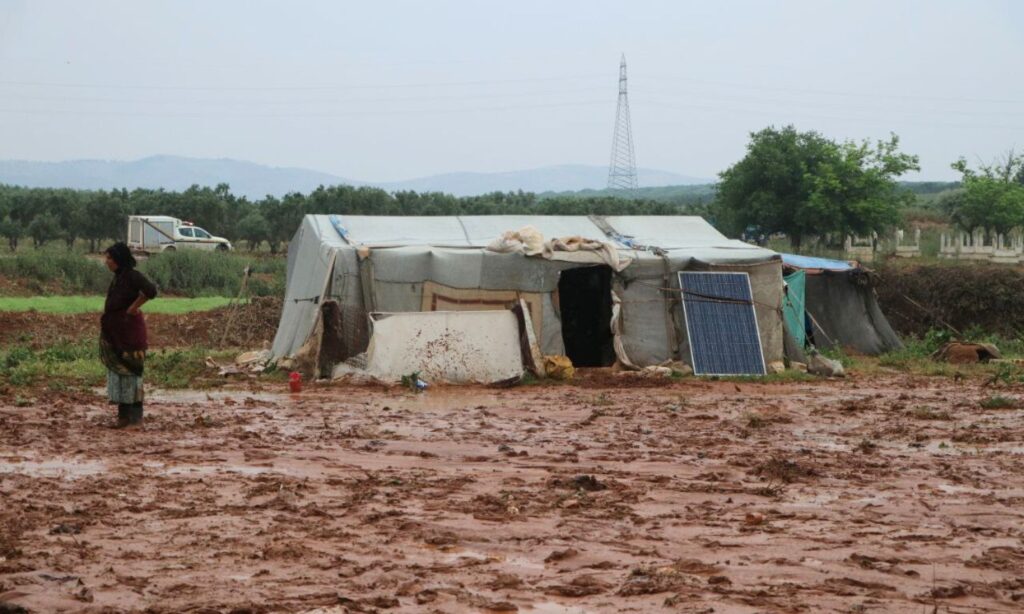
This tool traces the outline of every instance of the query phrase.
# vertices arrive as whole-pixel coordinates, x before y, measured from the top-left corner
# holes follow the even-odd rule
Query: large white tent
[[[505,309],[522,300],[528,305],[541,350],[546,355],[566,355],[582,366],[608,365],[615,361],[631,366],[646,366],[670,360],[691,361],[676,274],[684,270],[717,270],[749,273],[765,362],[783,359],[782,262],[778,253],[725,237],[703,219],[695,216],[479,216],[414,217],[307,215],[289,245],[285,306],[272,350],[274,358],[295,358],[317,373],[326,373],[333,363],[365,351],[369,341],[369,313],[494,309]],[[534,228],[546,241],[573,238],[602,243],[601,250],[562,251],[549,249],[538,255],[496,252],[492,244],[506,232]]]

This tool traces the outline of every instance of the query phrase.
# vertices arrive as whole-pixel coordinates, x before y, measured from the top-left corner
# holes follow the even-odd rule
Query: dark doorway
[[[330,378],[335,365],[349,357],[343,334],[342,327],[341,308],[336,300],[327,300],[321,305],[322,325],[322,334],[318,362],[320,370],[319,376]]]
[[[606,265],[566,270],[561,273],[558,287],[562,333],[566,354],[576,367],[600,367],[614,365],[615,355],[611,328],[612,304],[611,297],[612,269]]]

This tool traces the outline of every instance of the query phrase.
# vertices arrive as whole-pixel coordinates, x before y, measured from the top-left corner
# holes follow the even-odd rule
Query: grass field
[[[46,296],[44,297],[0,297],[0,311],[8,311],[21,312],[34,310],[41,313],[66,314],[101,312],[105,300],[103,296]],[[198,311],[206,311],[227,305],[232,299],[224,297],[207,297],[189,298],[171,297],[167,298],[159,297],[143,307],[143,313],[175,315]]]

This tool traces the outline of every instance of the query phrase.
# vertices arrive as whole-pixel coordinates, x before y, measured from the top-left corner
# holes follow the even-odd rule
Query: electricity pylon
[[[608,179],[608,189],[625,192],[634,195],[638,187],[638,183],[627,90],[627,69],[624,53],[621,59],[619,77],[618,99]]]

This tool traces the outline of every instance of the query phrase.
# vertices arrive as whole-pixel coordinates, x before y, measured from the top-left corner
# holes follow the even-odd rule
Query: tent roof
[[[718,248],[754,249],[757,247],[741,241],[728,239],[703,218],[698,216],[611,216],[604,218],[618,236],[613,236],[619,243],[628,246],[636,246],[657,247],[668,250],[674,249],[703,248],[713,247]]]
[[[485,247],[505,232],[518,230],[526,226],[534,226],[546,239],[575,236],[602,241],[613,241],[623,249],[655,247],[667,250],[735,250],[737,256],[760,258],[774,256],[773,252],[736,240],[729,240],[700,216],[543,216],[516,215],[500,216],[333,216],[313,216],[328,219],[348,244],[375,247],[421,246],[450,247]]]
[[[523,215],[491,216],[340,216],[330,216],[349,244],[375,247],[416,246],[485,247],[507,231],[515,231],[527,226],[533,226],[546,238],[577,236],[604,241],[608,238],[595,223],[585,216],[529,216]]]
[[[823,258],[782,253],[783,264],[794,268],[814,270],[845,271],[854,269],[858,267],[850,262]]]

